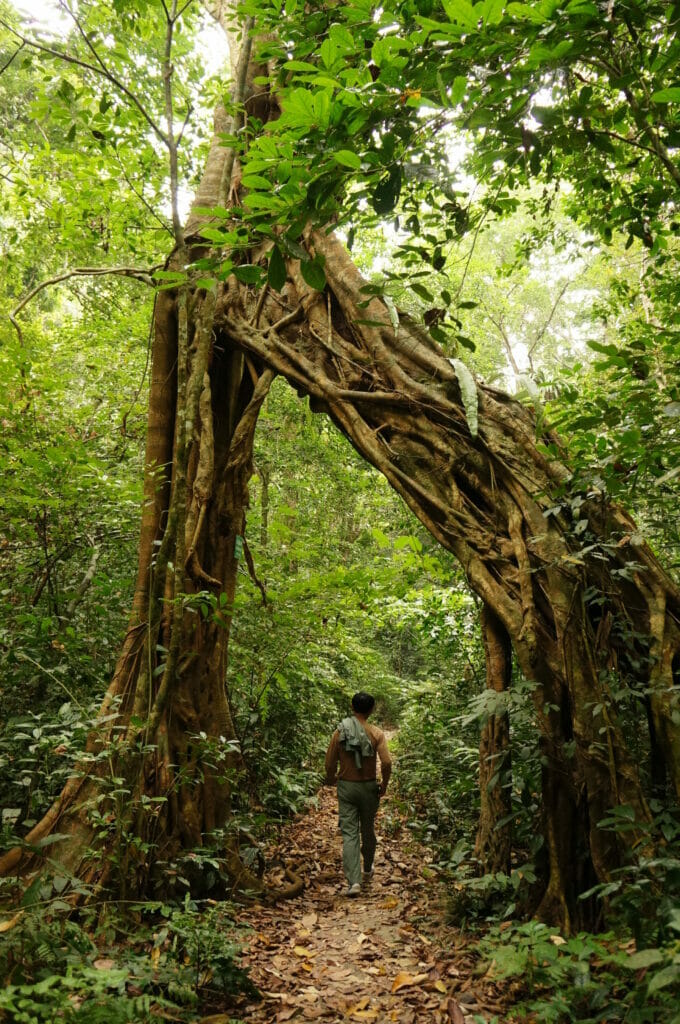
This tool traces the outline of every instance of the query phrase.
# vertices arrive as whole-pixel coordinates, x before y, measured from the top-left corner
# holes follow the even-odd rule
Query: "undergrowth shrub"
[[[221,1009],[241,993],[256,997],[257,991],[239,963],[242,931],[234,922],[234,909],[229,903],[201,904],[187,897],[182,905],[146,902],[125,907],[125,914],[113,908],[89,908],[74,918],[71,907],[55,909],[55,900],[23,909],[13,918],[0,951],[0,970],[7,982],[0,992],[0,1020],[22,1024],[38,1024],[59,1020],[90,1024],[144,1024],[157,1016],[189,1023],[215,1008]]]
[[[514,981],[517,1000],[506,1020],[536,1024],[660,1024],[680,1024],[680,912],[676,911],[673,926],[676,936],[657,948],[634,951],[633,942],[624,942],[613,931],[598,936],[584,932],[567,939],[546,925],[536,921],[492,928],[478,946],[489,980]]]

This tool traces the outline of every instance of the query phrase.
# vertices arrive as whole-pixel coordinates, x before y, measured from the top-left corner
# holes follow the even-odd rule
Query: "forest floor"
[[[502,1009],[503,994],[488,974],[479,975],[480,961],[469,952],[469,941],[453,925],[445,924],[445,894],[436,872],[428,866],[431,854],[413,839],[402,816],[387,797],[375,822],[378,838],[374,877],[358,897],[348,898],[341,862],[342,845],[337,825],[336,791],[327,787],[320,792],[317,805],[284,826],[277,846],[287,860],[301,866],[306,888],[299,897],[268,906],[258,904],[242,909],[239,921],[249,927],[242,962],[263,997],[257,1002],[251,999],[231,1011],[233,1017],[254,1024],[306,1021],[417,1024],[475,1024],[493,1019]],[[205,1024],[226,1024],[230,1016],[216,1015],[204,1018]],[[283,867],[277,882],[285,885]]]

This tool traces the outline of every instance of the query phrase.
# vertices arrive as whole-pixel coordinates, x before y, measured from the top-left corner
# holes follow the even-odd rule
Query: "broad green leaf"
[[[232,271],[235,277],[242,282],[248,284],[255,284],[260,282],[264,275],[264,271],[262,267],[251,264],[242,264],[244,265],[235,266]]]
[[[374,189],[371,198],[372,205],[376,213],[383,215],[391,212],[395,207],[399,197],[402,182],[401,169],[398,165],[393,165],[386,176],[382,178]]]
[[[287,279],[287,274],[285,262],[277,244],[272,249],[270,254],[267,279],[270,286],[277,291],[281,291]]]
[[[494,25],[501,22],[506,0],[485,0],[482,12],[482,20],[485,25]]]
[[[418,282],[411,281],[409,287],[414,292],[428,303],[433,303],[434,298],[431,292]]]
[[[674,983],[680,979],[680,965],[670,965],[653,975],[648,985],[647,992],[650,995]]]
[[[579,15],[589,15],[593,17],[598,17],[599,13],[598,8],[591,0],[571,0],[567,5],[567,13]]]
[[[357,154],[348,150],[339,150],[332,154],[334,160],[343,166],[356,170],[360,169],[361,165],[361,160]]]
[[[244,188],[251,189],[263,189],[267,190],[272,188],[272,184],[269,180],[258,174],[250,174],[246,172],[243,176],[241,184]]]
[[[170,281],[179,283],[187,280],[187,274],[184,272],[178,271],[156,270],[153,275],[154,278],[165,281]]]
[[[321,291],[325,288],[326,282],[326,277],[323,269],[321,265],[315,261],[306,260],[300,262],[300,268],[302,276],[306,283],[316,290]]]
[[[676,86],[677,87],[670,87],[654,92],[651,97],[654,102],[661,103],[673,103],[680,102],[680,87]]]
[[[471,3],[467,0],[443,0],[443,6],[447,16],[451,22],[457,22],[472,30],[476,29],[478,19]]]
[[[656,948],[647,948],[633,954],[624,961],[624,967],[635,970],[651,966],[665,960],[665,956],[663,952]]]
[[[464,76],[456,76],[451,87],[451,94],[449,98],[452,106],[457,106],[463,99],[467,86],[467,78]]]
[[[322,62],[327,69],[331,68],[337,58],[337,48],[335,42],[330,38],[326,38],[321,45],[319,52]]]
[[[530,3],[511,2],[507,6],[508,13],[521,20],[526,20],[538,25],[542,25],[548,20],[547,15],[540,6]]]
[[[229,232],[225,232],[219,229],[212,227],[201,228],[200,235],[218,245],[223,245],[230,244],[233,239],[233,233]]]
[[[279,198],[270,193],[260,192],[254,192],[247,195],[243,203],[253,211],[261,209],[272,210],[279,210],[284,209],[285,203]]]
[[[284,234],[280,239],[281,246],[289,255],[301,260],[305,260],[309,259],[309,254],[296,240]]]

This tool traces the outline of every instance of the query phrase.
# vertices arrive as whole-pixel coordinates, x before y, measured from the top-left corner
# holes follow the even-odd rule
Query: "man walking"
[[[375,705],[375,698],[364,692],[358,692],[352,698],[353,717],[344,718],[332,736],[325,758],[326,784],[334,786],[337,780],[339,815],[339,825],[343,841],[343,869],[349,885],[348,896],[355,897],[360,893],[362,877],[360,851],[363,858],[363,881],[368,882],[373,874],[373,863],[376,845],[374,823],[381,796],[385,795],[391,773],[392,763],[384,733],[378,728],[368,724],[367,719]],[[377,756],[381,759],[382,783],[378,784],[376,774]]]

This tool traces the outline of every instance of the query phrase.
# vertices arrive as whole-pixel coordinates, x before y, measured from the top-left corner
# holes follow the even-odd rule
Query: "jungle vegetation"
[[[401,799],[416,833],[436,846],[442,877],[466,880],[451,896],[454,915],[478,926],[513,920],[526,946],[538,921],[568,937],[611,930],[637,939],[638,988],[618,1017],[611,1003],[556,1020],[671,1020],[678,983],[680,734],[679,456],[680,4],[633,0],[416,0],[338,3],[123,0],[54,3],[50,23],[36,22],[4,0],[0,3],[1,501],[2,876],[7,907],[33,908],[34,951],[57,920],[96,920],[102,906],[153,905],[254,892],[276,899],[258,867],[259,843],[281,817],[301,810],[318,785],[325,735],[363,679],[373,679],[385,721],[399,729]],[[36,980],[28,954],[13,951],[11,979]]]

